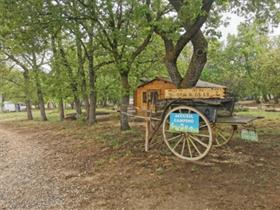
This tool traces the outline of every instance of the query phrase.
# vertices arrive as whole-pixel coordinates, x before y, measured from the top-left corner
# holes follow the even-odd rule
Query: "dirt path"
[[[79,205],[86,197],[81,194],[79,186],[67,180],[72,175],[72,171],[63,168],[63,157],[58,153],[50,149],[48,145],[42,142],[48,140],[37,133],[19,133],[14,130],[10,130],[0,125],[0,209],[70,209],[79,209]]]
[[[57,208],[62,207],[64,203],[64,196],[61,192],[60,184],[56,177],[46,173],[46,169],[44,166],[42,161],[46,152],[43,150],[46,149],[35,140],[30,141],[33,136],[20,135],[15,132],[10,131],[0,127],[0,158],[1,156],[0,163],[0,209],[30,209]]]

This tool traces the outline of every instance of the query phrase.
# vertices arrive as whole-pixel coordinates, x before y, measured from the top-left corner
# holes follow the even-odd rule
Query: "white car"
[[[3,111],[6,112],[15,112],[16,110],[16,104],[15,104],[11,102],[7,101],[3,103]]]
[[[12,102],[7,101],[3,103],[3,111],[6,112],[15,112],[26,111],[26,105],[22,103],[16,103],[16,104]]]
[[[26,111],[26,105],[24,104],[18,104],[19,106],[19,111]]]

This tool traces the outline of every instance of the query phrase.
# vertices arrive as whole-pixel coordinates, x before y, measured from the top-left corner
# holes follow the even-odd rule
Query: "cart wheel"
[[[178,157],[182,159],[193,161],[199,160],[206,156],[210,149],[212,145],[213,137],[212,129],[210,123],[206,117],[201,112],[194,108],[187,106],[180,106],[172,109],[167,113],[164,119],[163,124],[163,134],[164,140],[170,150],[174,154]],[[182,131],[170,131],[170,117],[171,113],[182,113],[197,114],[199,117],[199,124],[200,128],[198,133],[194,133]]]
[[[234,125],[218,123],[216,124],[214,124],[212,128],[213,128],[213,132],[215,133],[215,137],[213,142],[213,146],[216,147],[220,147],[226,144],[232,139],[236,129],[236,126]]]

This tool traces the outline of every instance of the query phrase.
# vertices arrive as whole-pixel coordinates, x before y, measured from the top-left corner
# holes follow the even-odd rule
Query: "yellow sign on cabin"
[[[165,99],[175,99],[179,98],[186,99],[205,99],[218,98],[220,99],[225,97],[225,88],[190,88],[186,89],[169,89],[165,90]]]

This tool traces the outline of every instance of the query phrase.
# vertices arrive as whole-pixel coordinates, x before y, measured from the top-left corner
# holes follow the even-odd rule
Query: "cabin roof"
[[[217,84],[216,83],[212,83],[200,80],[199,80],[196,85],[196,87],[202,87],[217,88],[226,88],[226,86]]]
[[[221,85],[217,84],[204,81],[200,80],[199,79],[195,87],[208,88],[206,87],[211,88],[226,88],[226,86]],[[174,83],[168,78],[161,77],[157,77],[153,79],[148,79],[146,78],[140,79],[143,83],[138,86],[139,87],[137,88],[142,87],[152,82],[157,80],[162,81],[164,81],[170,83]]]

